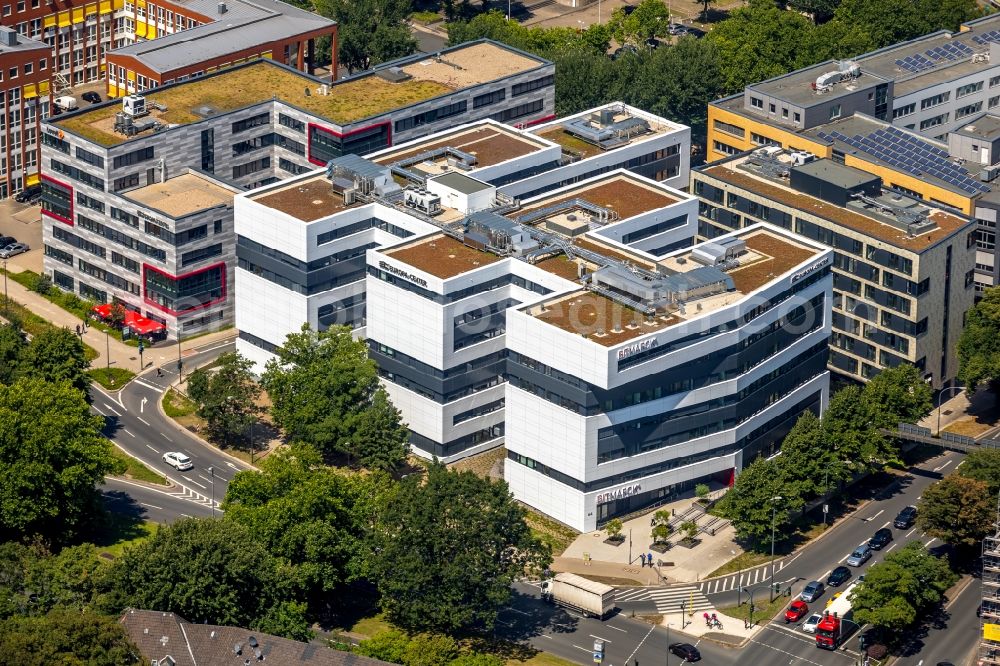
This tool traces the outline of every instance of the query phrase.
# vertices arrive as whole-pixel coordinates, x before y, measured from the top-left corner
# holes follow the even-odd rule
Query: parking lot
[[[32,249],[27,253],[16,256],[9,260],[8,264],[11,270],[25,269],[40,273],[42,269],[42,227],[40,219],[40,207],[36,205],[27,205],[16,203],[12,197],[0,201],[0,235],[13,236],[20,242],[28,243]]]

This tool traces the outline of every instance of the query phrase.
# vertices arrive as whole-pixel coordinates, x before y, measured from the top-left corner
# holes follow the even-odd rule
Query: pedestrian
[[[76,333],[78,337],[82,337],[82,333],[80,324],[77,324],[75,328]]]
[[[652,569],[653,564],[652,557],[653,557],[651,552],[649,552],[647,553],[647,557],[649,564],[649,565]]]
[[[645,568],[645,555],[641,553],[640,554],[641,567]]]
[[[161,368],[157,367],[156,372],[157,377],[162,377],[163,375]]]

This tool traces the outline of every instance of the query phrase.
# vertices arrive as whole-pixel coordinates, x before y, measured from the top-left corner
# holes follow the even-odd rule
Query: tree
[[[960,476],[984,482],[988,485],[988,495],[995,499],[1000,492],[1000,449],[980,449],[969,453],[964,464],[956,471]]]
[[[829,20],[833,15],[840,0],[789,0],[788,5],[795,10],[812,16],[814,23],[823,23]]]
[[[925,490],[919,504],[918,523],[922,529],[932,536],[967,551],[977,546],[986,535],[993,532],[993,522],[996,512],[995,499],[989,492],[989,486],[986,482],[951,474]]]
[[[895,429],[901,421],[915,423],[928,415],[933,407],[932,390],[929,384],[924,381],[918,368],[910,364],[902,364],[893,368],[884,369],[867,383],[862,391],[866,402],[873,407],[873,427]]]
[[[125,323],[126,316],[128,312],[124,305],[118,302],[115,302],[110,306],[108,319],[111,326],[117,329],[122,329]]]
[[[8,386],[0,386],[0,533],[7,539],[38,533],[60,543],[70,540],[93,518],[104,513],[95,487],[106,474],[121,472],[121,465],[113,456],[111,443],[101,435],[103,419],[91,413],[82,393],[66,382],[51,383],[33,378],[23,378]]]
[[[525,521],[525,510],[513,500],[506,483],[480,478],[470,472],[453,472],[436,463],[430,466],[423,484],[412,476],[401,483],[398,495],[386,508],[377,525],[370,573],[379,588],[381,606],[393,622],[406,629],[457,632],[493,630],[499,610],[509,601],[512,581],[528,572],[541,569],[551,561],[548,548],[532,535]]]
[[[685,540],[689,541],[693,541],[696,539],[699,529],[696,521],[689,520],[682,523],[680,527],[685,536]]]
[[[64,548],[54,555],[39,538],[28,544],[9,542],[0,545],[0,620],[16,615],[43,615],[55,609],[86,610],[101,606],[102,578],[107,565],[98,558],[96,549],[91,543]]]
[[[15,617],[0,624],[0,653],[3,659],[16,657],[17,666],[49,666],[56,664],[67,666],[120,666],[139,663],[139,650],[129,639],[124,628],[115,618],[98,614],[58,608],[43,616],[29,617]]]
[[[868,0],[842,0],[834,13],[834,19],[848,26],[858,27],[868,35],[869,42],[867,51],[909,40],[930,31],[927,23],[922,19],[918,3],[911,0],[879,0],[875,2]]]
[[[856,587],[852,594],[852,606],[854,610],[854,620],[861,624],[869,623],[894,631],[901,631],[928,612],[933,606],[941,602],[944,592],[959,579],[945,560],[931,555],[919,541],[914,541],[897,551],[887,554],[883,562],[871,565],[866,574],[865,583]]]
[[[883,468],[888,464],[899,462],[899,449],[895,441],[883,435],[878,429],[888,418],[879,412],[880,406],[872,403],[867,399],[864,389],[851,385],[834,394],[822,419],[824,439],[835,449],[837,460],[853,461],[856,471],[875,471]]]
[[[20,375],[34,377],[50,382],[68,381],[86,396],[90,383],[90,378],[86,373],[89,363],[82,340],[67,328],[58,328],[53,326],[45,328],[33,338],[21,356]]]
[[[343,593],[346,585],[361,573],[369,556],[368,541],[375,518],[393,492],[391,478],[381,473],[358,475],[323,466],[319,454],[305,444],[279,450],[260,463],[260,471],[240,471],[232,478],[222,505],[226,519],[246,527],[270,553],[285,563],[287,581],[298,597],[306,601],[311,617],[319,618],[343,608],[348,602]]]
[[[616,518],[611,520],[604,526],[609,538],[615,540],[619,538],[623,528],[623,522],[619,519]]]
[[[416,50],[417,44],[405,22],[412,10],[412,3],[408,0],[316,0],[314,4],[317,13],[338,21],[339,63],[348,68],[349,73],[370,68],[379,63],[409,55]]]
[[[228,444],[232,438],[244,435],[264,410],[256,403],[262,393],[253,373],[253,362],[236,352],[229,352],[219,356],[216,367],[211,369],[199,368],[188,377],[188,395],[197,406],[197,414],[207,421],[207,433],[210,439],[223,441]]]
[[[619,7],[613,11],[607,25],[614,39],[620,44],[644,45],[645,41],[651,38],[667,34],[670,16],[666,3],[661,0],[642,0],[639,4],[633,7],[631,12],[626,14],[623,8]]]
[[[700,483],[695,485],[695,494],[698,498],[702,500],[706,500],[710,492],[710,487],[706,484]]]
[[[349,328],[338,325],[318,334],[305,325],[300,333],[290,334],[276,352],[276,358],[268,362],[262,381],[272,400],[272,417],[290,439],[310,444],[326,456],[337,453],[350,455],[366,466],[379,469],[390,469],[400,464],[406,455],[408,433],[378,380],[375,363],[367,357],[366,343],[353,338]]]
[[[965,386],[969,395],[973,394],[984,384],[995,384],[1000,378],[1000,288],[994,287],[985,290],[983,297],[974,307],[967,312],[966,324],[958,342],[959,369],[957,375],[958,382]],[[994,391],[1000,402],[1000,392]]]
[[[666,523],[658,523],[651,529],[651,537],[656,545],[666,541],[670,536],[672,532],[672,528]]]
[[[778,457],[770,460],[758,459],[738,475],[734,484],[717,506],[731,522],[739,539],[758,547],[770,540],[772,529],[772,497],[783,496],[773,517],[775,530],[778,539],[788,538],[793,530],[790,518],[791,513],[804,505],[803,497],[794,495],[784,495],[786,486],[785,471],[780,465]]]
[[[18,327],[11,324],[0,324],[0,384],[8,384],[13,382],[19,368],[21,356],[28,344],[25,335]]]
[[[289,605],[288,583],[280,569],[281,563],[270,554],[258,536],[238,522],[230,520],[180,519],[171,526],[159,529],[153,537],[126,551],[113,567],[110,579],[118,607],[132,606],[178,613],[190,621],[258,628],[268,619],[268,630],[282,629],[282,635],[299,640],[310,635],[302,606]],[[285,615],[276,623],[275,610]]]
[[[702,22],[707,24],[708,20],[708,14],[710,5],[717,1],[715,0],[695,0],[695,2],[702,5]]]

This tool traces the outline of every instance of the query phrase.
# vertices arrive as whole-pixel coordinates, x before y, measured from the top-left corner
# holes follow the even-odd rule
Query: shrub
[[[696,485],[695,489],[695,493],[697,497],[701,499],[705,499],[708,495],[710,491],[710,487],[706,484],[701,483]]]
[[[42,295],[48,295],[52,288],[52,282],[47,274],[36,275],[33,281],[31,287],[32,290]]]
[[[402,664],[410,640],[406,634],[401,631],[396,629],[380,632],[371,638],[360,642],[356,649],[357,653],[366,656],[388,662],[398,664]]]
[[[681,524],[680,528],[685,534],[685,538],[693,541],[696,537],[699,529],[697,523],[689,520]]]
[[[610,538],[615,539],[619,537],[623,528],[623,524],[621,520],[616,518],[611,520],[606,524],[605,528]]]

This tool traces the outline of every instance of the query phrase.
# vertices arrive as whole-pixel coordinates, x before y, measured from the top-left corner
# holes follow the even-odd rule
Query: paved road
[[[176,376],[176,363],[171,363],[163,368],[163,377],[157,377],[155,369],[148,370],[118,393],[110,395],[95,384],[92,389],[93,409],[106,418],[106,434],[118,446],[173,482],[172,494],[192,505],[217,506],[224,497],[228,482],[236,472],[250,466],[224,454],[185,431],[177,429],[159,410],[158,405],[166,389]],[[229,342],[212,344],[186,353],[183,358],[185,370],[210,361],[220,354],[233,348],[233,344]],[[162,455],[169,451],[182,451],[192,459],[194,469],[181,472],[163,462]],[[175,517],[184,512],[176,511]]]
[[[580,664],[593,664],[592,653],[593,642],[597,637],[606,641],[604,666],[633,666],[634,661],[644,666],[679,666],[681,659],[668,653],[667,647],[670,643],[686,641],[696,644],[702,655],[701,665],[740,664],[740,652],[709,642],[683,637],[662,627],[656,627],[619,613],[605,621],[583,618],[576,613],[550,605],[540,600],[537,586],[517,582],[512,606],[501,613],[498,634],[517,641],[524,641],[537,648]]]
[[[895,663],[899,666],[932,666],[941,661],[947,661],[960,666],[972,665],[979,640],[980,624],[975,612],[981,601],[981,587],[979,579],[973,579],[968,586],[946,604],[943,612],[928,629],[926,635],[918,635],[914,642],[914,654],[906,656]]]
[[[171,523],[179,517],[210,517],[213,511],[206,503],[195,503],[181,495],[168,489],[160,490],[125,480],[109,478],[101,489],[105,504],[112,512],[130,515],[163,524]]]

